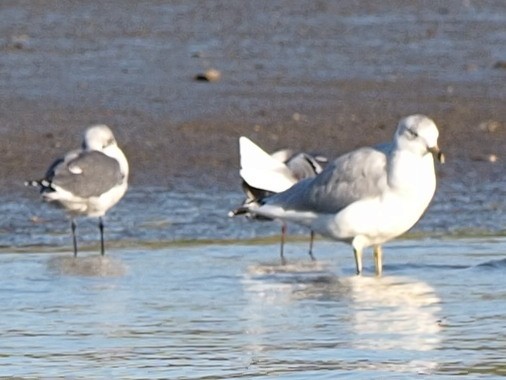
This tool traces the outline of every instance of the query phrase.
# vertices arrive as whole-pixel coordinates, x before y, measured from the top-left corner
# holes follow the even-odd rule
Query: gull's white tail
[[[281,192],[289,188],[297,182],[290,169],[283,163],[279,161],[263,150],[249,139],[245,137],[240,137],[239,141],[240,151],[240,163],[241,167],[240,172],[241,178],[251,187],[276,193]]]

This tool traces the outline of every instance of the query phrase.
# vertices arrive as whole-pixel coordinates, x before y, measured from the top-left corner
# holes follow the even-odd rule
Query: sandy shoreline
[[[434,119],[441,129],[440,143],[449,160],[441,174],[454,178],[465,170],[475,180],[497,180],[505,172],[506,142],[506,70],[494,65],[502,59],[502,41],[497,36],[504,24],[506,6],[502,1],[477,8],[450,1],[445,9],[395,2],[365,2],[360,6],[347,3],[337,10],[330,2],[321,2],[319,6],[302,3],[263,3],[265,9],[223,7],[218,1],[201,4],[174,3],[92,2],[60,6],[54,1],[26,2],[3,2],[0,17],[4,39],[1,48],[0,128],[3,157],[0,173],[3,189],[21,186],[24,179],[41,175],[52,158],[79,144],[82,132],[91,123],[106,123],[113,128],[132,165],[132,185],[222,187],[234,186],[238,178],[237,137],[247,135],[268,151],[286,147],[317,151],[332,157],[356,147],[389,140],[400,117],[413,113],[425,113]],[[211,66],[223,74],[218,82],[195,82],[193,76]],[[496,155],[497,163],[487,162],[489,155]]]

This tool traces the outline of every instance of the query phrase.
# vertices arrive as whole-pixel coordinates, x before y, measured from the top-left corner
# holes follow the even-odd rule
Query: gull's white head
[[[103,125],[95,125],[88,128],[84,134],[83,149],[89,151],[93,150],[102,152],[110,157],[115,159],[119,162],[121,170],[125,177],[128,177],[129,168],[127,160],[124,154],[118,146],[111,129],[107,126],[102,124]]]
[[[444,155],[440,150],[437,143],[439,132],[437,127],[433,120],[424,115],[416,114],[404,118],[399,122],[395,136],[395,140],[397,147],[404,150],[408,150],[419,155],[423,156],[428,153],[434,154],[441,163],[444,163]]]
[[[104,152],[110,147],[117,146],[117,144],[113,134],[109,127],[105,125],[96,125],[88,128],[85,133],[84,138],[83,145],[83,149],[88,150],[94,150]]]

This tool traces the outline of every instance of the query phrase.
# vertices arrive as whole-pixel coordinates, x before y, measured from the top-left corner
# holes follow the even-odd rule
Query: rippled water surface
[[[35,195],[3,199],[0,212],[13,217],[1,220],[0,289],[0,376],[94,378],[288,378],[292,379],[331,378],[345,374],[352,378],[409,378],[422,375],[451,378],[458,373],[506,375],[506,277],[506,240],[504,236],[504,191],[499,186],[467,203],[463,189],[443,184],[431,209],[408,236],[385,245],[385,276],[374,278],[372,253],[364,256],[365,275],[356,278],[351,248],[343,244],[317,239],[315,246],[316,263],[309,260],[306,233],[293,227],[286,249],[287,265],[279,264],[278,224],[227,219],[227,211],[242,199],[239,193],[197,192],[180,193],[163,189],[132,189],[106,220],[107,256],[98,257],[98,229],[94,220],[78,220],[80,254],[77,259],[72,258],[68,222],[60,211],[40,203]]]
[[[385,277],[374,278],[370,259],[364,277],[354,277],[352,253],[343,245],[318,241],[318,262],[310,262],[306,257],[306,243],[293,243],[288,247],[289,265],[279,265],[277,244],[216,244],[181,247],[177,245],[154,249],[114,249],[103,259],[89,252],[75,260],[67,253],[2,254],[0,260],[3,275],[0,279],[0,364],[0,375],[88,378],[92,377],[167,378],[330,378],[343,373],[353,377],[404,377],[419,374],[439,376],[470,373],[505,374],[506,300],[506,239],[414,240],[391,243],[386,251]]]
[[[497,143],[504,136],[500,102],[504,95],[504,2],[449,1],[443,2],[351,2],[265,2],[261,7],[255,2],[70,2],[64,6],[51,2],[4,2],[0,19],[2,59],[1,64],[5,124],[0,129],[6,145],[4,172],[11,176],[0,197],[0,340],[0,377],[28,378],[181,379],[332,379],[340,377],[367,379],[453,378],[457,375],[506,377],[506,186],[502,151]],[[242,201],[241,189],[215,190],[217,179],[205,189],[196,189],[166,174],[173,158],[190,179],[195,167],[206,160],[203,170],[231,167],[221,143],[252,125],[258,138],[287,143],[285,139],[310,139],[305,127],[342,124],[362,113],[390,117],[406,110],[449,115],[449,120],[465,119],[468,98],[484,104],[479,118],[497,120],[500,126],[490,147],[477,140],[480,154],[497,153],[497,162],[482,175],[449,153],[447,169],[437,170],[441,177],[433,204],[412,232],[384,246],[384,276],[374,277],[371,252],[364,255],[365,275],[355,277],[353,255],[349,246],[319,238],[315,245],[316,263],[308,259],[307,231],[291,226],[286,250],[287,265],[279,264],[279,224],[228,219],[227,212]],[[69,222],[61,211],[41,203],[34,190],[15,186],[28,178],[18,169],[46,144],[54,144],[55,152],[66,146],[61,126],[110,121],[118,128],[125,127],[120,146],[127,148],[135,181],[122,201],[106,216],[106,257],[99,257],[97,221],[78,219],[79,257],[72,258]],[[224,80],[210,85],[193,83],[193,74],[212,66],[221,70]],[[452,152],[462,139],[443,124],[441,140]],[[220,131],[206,128],[224,116],[239,127]],[[161,177],[174,188],[142,187],[143,183],[162,183]],[[206,144],[192,144],[192,136],[208,140]],[[463,131],[477,121],[472,114]],[[169,125],[182,130],[172,136]],[[15,143],[23,144],[23,150],[12,149]],[[354,114],[340,117],[343,110]]]

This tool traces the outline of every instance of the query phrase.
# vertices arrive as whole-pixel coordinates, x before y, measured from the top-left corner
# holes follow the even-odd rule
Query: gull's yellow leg
[[[357,275],[361,275],[362,269],[362,248],[354,248],[354,254],[356,266],[356,273]]]
[[[374,251],[374,257],[376,274],[377,276],[381,276],[382,274],[382,249],[380,245],[374,245],[373,249]]]
[[[364,247],[367,245],[367,239],[361,235],[357,235],[359,236],[354,237],[351,243],[352,247],[353,247],[356,266],[356,271],[357,275],[361,275],[362,271],[362,255]]]

